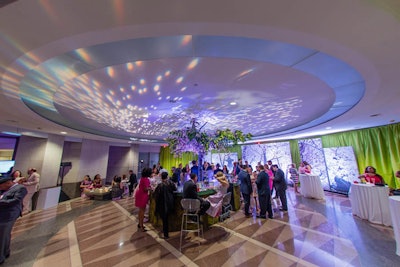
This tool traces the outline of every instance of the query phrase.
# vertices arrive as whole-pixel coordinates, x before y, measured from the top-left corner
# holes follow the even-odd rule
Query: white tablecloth
[[[389,208],[389,188],[385,186],[385,187],[376,186],[372,184],[356,184],[352,183],[350,187],[349,196],[351,203],[352,209],[352,213],[357,216],[363,219],[366,219],[373,223],[386,225],[387,227],[392,225]]]
[[[400,256],[400,196],[392,196],[390,197],[389,198],[389,204],[392,221],[393,228],[395,237],[397,250],[396,249],[396,254]]]
[[[306,197],[318,199],[325,199],[325,195],[321,184],[320,177],[316,175],[308,175],[300,174],[299,177],[301,194]]]

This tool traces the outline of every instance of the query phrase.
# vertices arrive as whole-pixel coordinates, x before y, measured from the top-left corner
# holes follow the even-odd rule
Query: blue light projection
[[[5,91],[19,90],[21,98],[28,107],[42,116],[62,125],[85,132],[122,139],[137,138],[160,141],[172,130],[185,126],[192,117],[196,117],[198,121],[206,123],[210,131],[219,128],[241,129],[259,138],[308,128],[337,117],[352,108],[363,96],[365,88],[364,82],[360,74],[347,63],[315,50],[286,43],[251,38],[222,36],[199,36],[183,35],[142,38],[106,43],[78,49],[52,58],[36,65],[32,64],[30,71],[23,77],[10,70],[9,75],[3,85]],[[273,65],[289,72],[313,78],[316,84],[320,83],[321,106],[317,117],[298,118],[298,110],[308,105],[298,92],[299,88],[289,86],[263,91],[258,88],[252,88],[252,79],[270,79],[262,75],[260,64],[264,66]],[[217,59],[239,64],[228,73],[221,69],[220,73],[212,73],[202,78],[208,67],[217,65]],[[232,86],[228,87],[219,83],[219,75],[232,80]],[[192,81],[202,81],[201,87]],[[239,105],[229,105],[236,101]]]

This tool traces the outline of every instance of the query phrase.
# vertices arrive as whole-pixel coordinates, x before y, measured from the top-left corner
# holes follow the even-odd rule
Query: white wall
[[[55,135],[49,135],[48,138],[42,138],[25,136],[21,136],[19,140],[17,151],[15,158],[15,170],[17,169],[21,171],[22,175],[26,177],[28,168],[36,168],[38,173],[41,175],[40,180],[40,187],[44,188],[56,186],[60,166],[63,147],[64,137]]]
[[[65,142],[64,145],[63,153],[62,158],[62,162],[71,162],[71,166],[69,167],[65,167],[64,170],[64,178],[63,183],[72,183],[79,182],[83,179],[83,175],[82,178],[79,173],[80,167],[80,158],[82,146],[82,142]]]
[[[139,144],[141,145],[137,145],[139,146],[139,151],[137,152],[145,152],[156,153],[160,153],[160,145],[147,145]]]
[[[63,150],[64,136],[53,135],[49,135],[46,143],[42,166],[41,173],[39,172],[41,176],[40,181],[40,187],[43,188],[53,187],[57,185],[57,182]]]
[[[107,169],[109,148],[109,143],[100,141],[90,140],[82,140],[82,145],[80,157],[80,167],[78,173],[78,175],[81,179],[84,175],[89,174],[93,178],[96,174],[100,174],[103,179],[106,178],[107,173]]]
[[[130,154],[130,147],[122,147],[110,146],[107,173],[107,182],[112,182],[112,178],[116,175],[122,177],[123,174],[128,175],[129,168],[131,164],[130,161],[131,160],[129,156]]]
[[[93,178],[95,174],[99,173],[103,179],[109,178],[110,180],[116,174],[121,175],[127,173],[131,169],[137,172],[139,161],[139,151],[154,153],[159,153],[160,147],[158,146],[133,144],[129,146],[110,146],[109,142],[90,140],[81,140],[81,142],[69,141],[65,141],[64,136],[53,135],[49,135],[48,138],[44,138],[24,136],[20,137],[15,159],[15,168],[21,171],[24,176],[26,176],[27,169],[32,167],[36,168],[41,177],[41,188],[56,186],[61,162],[71,162],[71,167],[64,168],[64,178],[63,183],[73,183],[80,182],[84,175],[88,174]]]
[[[44,155],[46,148],[47,139],[43,138],[39,138],[26,136],[21,136],[18,143],[17,152],[15,156],[15,163],[14,170],[19,170],[22,172],[22,176],[26,177],[28,168],[36,168],[39,174],[41,173],[43,163]]]

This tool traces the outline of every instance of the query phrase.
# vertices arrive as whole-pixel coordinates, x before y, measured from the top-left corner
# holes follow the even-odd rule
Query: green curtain
[[[168,146],[164,147],[161,147],[160,152],[160,162],[163,167],[164,168],[169,171],[169,174],[172,175],[171,168],[174,167],[178,167],[178,166],[181,162],[184,168],[186,165],[187,164],[193,160],[197,160],[198,159],[198,155],[191,152],[186,152],[184,153],[180,156],[176,156],[172,155]]]
[[[392,124],[390,125],[353,131],[327,135],[321,137],[323,147],[352,146],[356,157],[360,173],[363,173],[366,166],[372,166],[376,168],[378,173],[383,176],[386,183],[393,188],[400,188],[400,183],[395,177],[395,172],[400,169],[400,154],[399,150],[400,146],[400,124]]]
[[[289,140],[290,149],[291,153],[292,163],[296,163],[296,167],[298,168],[301,161],[301,158],[298,145],[298,140]]]

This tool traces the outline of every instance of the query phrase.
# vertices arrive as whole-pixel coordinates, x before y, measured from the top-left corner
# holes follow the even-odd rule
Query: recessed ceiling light
[[[370,115],[370,117],[374,117],[381,116],[381,114],[377,113],[378,114],[374,114]]]
[[[229,105],[236,105],[237,103],[233,101],[229,103],[231,104]]]
[[[61,132],[59,133],[61,134],[65,134],[63,135],[67,134],[67,132],[63,131]]]

